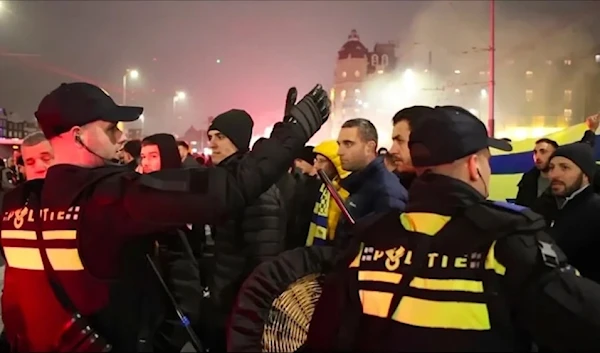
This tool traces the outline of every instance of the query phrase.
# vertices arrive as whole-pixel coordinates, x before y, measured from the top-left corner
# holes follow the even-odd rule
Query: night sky
[[[397,40],[408,52],[416,43],[436,50],[452,61],[452,56],[474,47],[485,47],[488,39],[487,24],[488,15],[487,2],[469,1],[437,2],[419,1],[337,1],[333,2],[301,1],[163,1],[4,1],[0,16],[0,106],[18,113],[21,118],[30,118],[42,97],[62,82],[86,80],[101,85],[120,103],[122,77],[127,68],[137,68],[141,79],[130,84],[129,103],[146,107],[146,126],[149,132],[166,131],[180,133],[191,124],[201,126],[205,118],[232,108],[247,109],[253,116],[260,130],[279,118],[287,89],[294,84],[303,93],[318,82],[331,86],[336,55],[351,29],[357,29],[364,44],[370,49],[378,41]],[[585,45],[589,45],[597,31],[596,16],[586,15],[600,12],[598,2],[558,1],[497,1],[498,53],[518,45],[536,32],[558,27],[560,32],[570,31],[573,23],[586,29]],[[172,98],[176,90],[184,90],[189,98],[176,112],[183,119],[176,119],[172,111]],[[536,41],[552,46],[553,38]]]

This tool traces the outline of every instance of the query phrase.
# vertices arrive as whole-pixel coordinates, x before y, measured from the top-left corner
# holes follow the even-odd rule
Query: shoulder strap
[[[27,200],[29,205],[33,210],[32,214],[35,222],[36,234],[39,245],[39,248],[44,269],[49,284],[56,298],[64,309],[72,315],[81,315],[61,284],[59,279],[50,262],[47,255],[47,250],[43,236],[43,228],[40,216],[40,207],[39,196],[34,193],[30,193]]]

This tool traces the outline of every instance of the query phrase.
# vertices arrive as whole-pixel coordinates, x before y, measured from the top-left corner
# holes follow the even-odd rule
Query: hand
[[[600,114],[597,114],[589,116],[585,119],[586,126],[587,124],[588,129],[594,132],[597,130],[600,125]]]
[[[307,139],[314,135],[327,120],[330,113],[330,104],[331,104],[326,92],[320,84],[314,88],[295,105],[290,110],[290,114],[284,118],[284,121],[298,124],[303,130]]]

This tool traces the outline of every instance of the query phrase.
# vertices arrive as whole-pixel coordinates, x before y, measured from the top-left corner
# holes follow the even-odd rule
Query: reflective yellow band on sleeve
[[[384,318],[388,317],[388,314],[391,303],[393,297],[393,293],[365,290],[359,290],[359,294],[363,309],[363,313],[369,315]]]
[[[479,303],[457,302],[445,302],[428,300],[405,296],[402,300],[392,316],[392,319],[398,322],[414,326],[429,328],[451,329],[464,330],[478,330],[476,331],[490,330],[491,327],[488,310],[486,304]]]

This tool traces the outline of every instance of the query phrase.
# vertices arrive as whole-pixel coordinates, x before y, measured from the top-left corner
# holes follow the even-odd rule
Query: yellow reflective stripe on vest
[[[35,247],[20,247],[4,246],[3,248],[8,266],[14,268],[30,270],[44,270],[41,254],[41,250]],[[49,261],[54,270],[59,271],[79,271],[84,269],[77,248],[47,248],[46,251]],[[44,240],[76,240],[76,230],[49,230],[42,233]],[[36,231],[14,230],[5,230],[1,232],[2,239],[37,240]]]
[[[450,302],[434,301],[405,296],[392,316],[393,320],[409,325],[430,328],[454,329],[465,330],[489,330],[491,327],[487,305],[482,303]]]
[[[359,295],[362,305],[364,314],[385,318],[387,317],[393,296],[393,293],[379,291],[365,290],[359,290]]]

